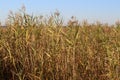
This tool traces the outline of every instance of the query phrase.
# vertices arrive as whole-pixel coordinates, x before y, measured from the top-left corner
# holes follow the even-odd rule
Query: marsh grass
[[[61,15],[57,12],[51,16],[46,18],[42,16],[33,16],[28,15],[24,10],[21,12],[15,13],[15,14],[11,12],[11,13],[6,24],[7,27],[5,28],[0,27],[0,80],[119,80],[120,78],[120,32],[119,23],[115,26],[110,26],[102,24],[97,23],[93,24],[88,24],[87,21],[84,21],[83,24],[79,24],[77,20],[72,21],[71,19],[68,24],[69,25],[64,26],[63,24],[63,20],[59,17]]]

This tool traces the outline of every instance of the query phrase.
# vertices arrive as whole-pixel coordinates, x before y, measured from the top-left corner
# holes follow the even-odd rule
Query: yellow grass
[[[25,11],[15,14],[13,13],[9,15],[9,20],[6,24],[7,27],[5,28],[0,27],[0,80],[120,80],[120,24],[113,26],[106,25],[97,23],[92,24],[88,24],[85,20],[81,25],[77,20],[71,21],[73,20],[70,20],[68,25],[64,26],[63,25],[63,21],[60,17],[60,14],[56,13],[49,17],[33,16],[28,15]]]

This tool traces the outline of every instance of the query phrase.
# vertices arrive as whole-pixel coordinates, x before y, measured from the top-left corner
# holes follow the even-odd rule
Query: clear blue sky
[[[20,9],[23,4],[25,5],[28,13],[33,13],[37,15],[40,14],[48,14],[48,16],[51,12],[52,13],[56,11],[56,9],[59,10],[62,15],[65,19],[69,19],[72,15],[77,17],[77,19],[79,19],[81,21],[85,19],[86,19],[91,22],[96,22],[94,21],[98,20],[102,22],[114,23],[116,20],[120,19],[120,0],[0,0],[0,20],[3,21],[4,21],[8,14],[10,10],[14,11],[18,11],[18,9]]]

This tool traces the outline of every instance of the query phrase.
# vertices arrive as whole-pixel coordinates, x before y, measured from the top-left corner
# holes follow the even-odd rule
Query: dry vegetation
[[[95,23],[93,24],[89,24],[85,21],[81,24],[76,20],[72,17],[67,26],[63,26],[63,21],[60,16],[59,12],[57,12],[49,17],[37,16],[31,16],[27,14],[23,9],[21,12],[15,13],[15,14],[11,12],[8,18],[8,20],[5,28],[0,27],[0,80],[120,80],[120,26],[118,22],[117,25],[113,26],[109,26],[106,24]]]

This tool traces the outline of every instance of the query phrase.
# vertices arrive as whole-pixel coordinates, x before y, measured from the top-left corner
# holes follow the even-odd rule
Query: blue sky
[[[43,14],[41,15],[45,14],[48,15],[56,11],[56,9],[60,11],[61,15],[63,16],[65,20],[69,19],[72,15],[77,17],[77,19],[79,19],[81,21],[85,19],[86,19],[90,22],[96,22],[94,21],[98,20],[105,23],[107,22],[111,24],[115,22],[115,21],[120,19],[120,0],[1,0],[0,3],[0,21],[4,21],[8,14],[10,10],[14,11],[15,12],[19,10],[23,4],[25,5],[28,13],[34,13],[36,15]]]

